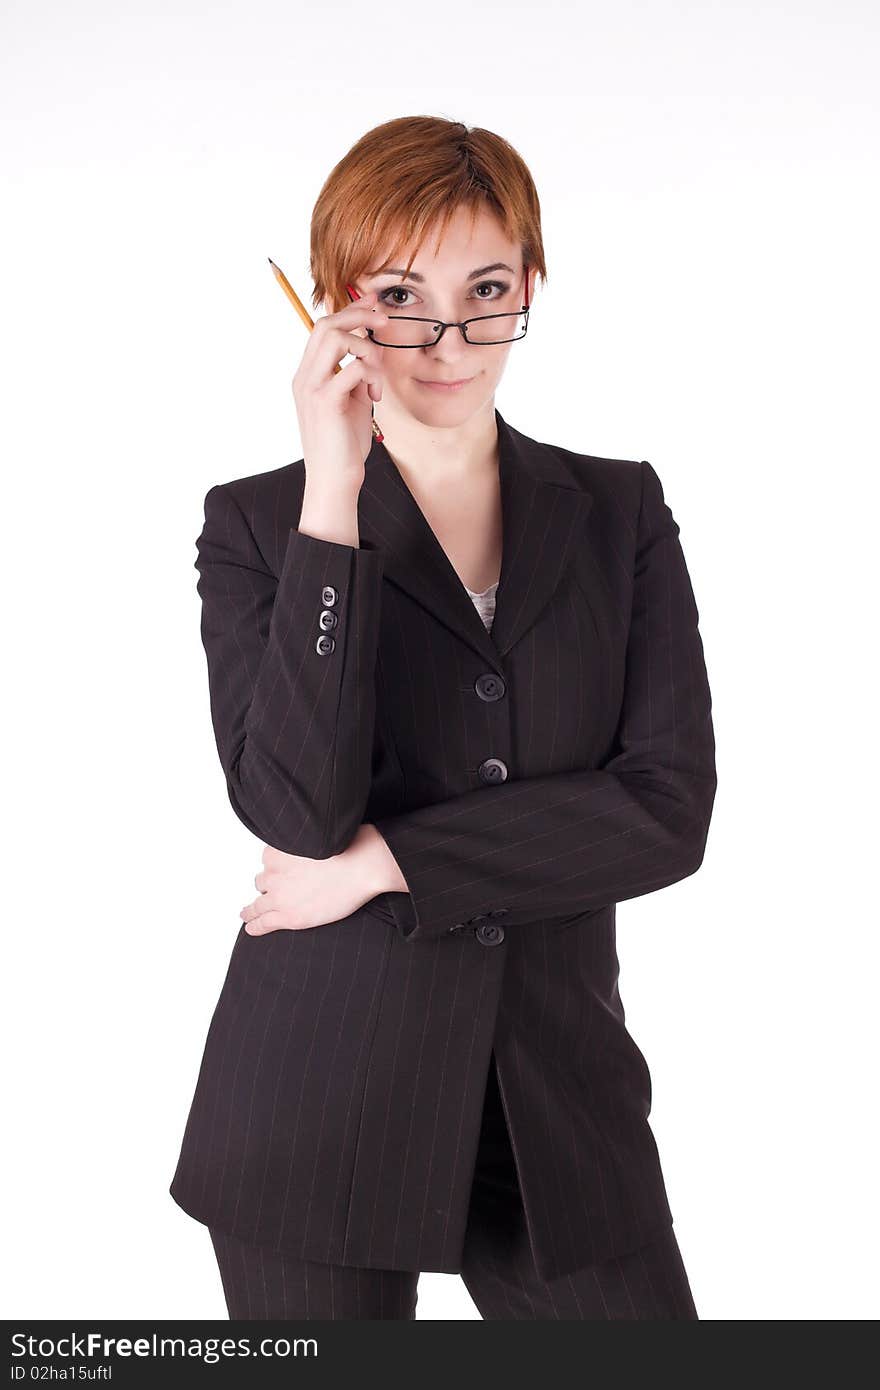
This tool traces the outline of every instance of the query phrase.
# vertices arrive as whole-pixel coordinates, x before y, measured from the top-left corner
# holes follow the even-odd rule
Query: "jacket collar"
[[[492,630],[488,633],[469,595],[383,443],[373,439],[358,503],[361,544],[384,551],[383,577],[403,590],[471,646],[489,664],[499,666],[501,658],[522,638],[551,598],[575,555],[593,499],[552,447],[525,436],[506,423],[496,407],[502,513],[503,555]]]

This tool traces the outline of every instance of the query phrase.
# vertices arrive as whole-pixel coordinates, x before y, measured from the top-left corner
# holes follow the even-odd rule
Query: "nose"
[[[443,330],[439,342],[427,346],[421,350],[431,362],[437,362],[452,363],[458,361],[466,362],[470,346],[465,340],[461,331],[456,324],[447,324]],[[470,375],[468,371],[462,371],[461,376]]]

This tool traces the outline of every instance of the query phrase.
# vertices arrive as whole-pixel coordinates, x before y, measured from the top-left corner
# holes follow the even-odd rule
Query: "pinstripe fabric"
[[[674,1231],[670,1224],[646,1247],[546,1282],[537,1279],[521,1249],[515,1259],[503,1260],[492,1249],[468,1251],[461,1276],[483,1320],[699,1320]],[[236,1320],[269,1319],[300,1320],[416,1320],[419,1273],[316,1263],[242,1242],[214,1228],[210,1230],[229,1317]]]
[[[462,1259],[462,1279],[484,1320],[696,1320],[698,1316],[672,1224],[662,1227],[648,1244],[628,1253],[544,1282],[534,1267],[512,1153],[498,1087],[495,1059],[492,1053]],[[210,1233],[220,1271],[229,1315],[233,1318],[414,1320],[419,1273],[315,1263],[238,1240],[211,1227]]]
[[[259,1246],[251,1246],[215,1228],[209,1228],[230,1319],[240,1320],[267,1319],[340,1320],[415,1320],[418,1274],[310,1262]]]
[[[205,527],[198,542],[203,641],[209,658],[211,709],[216,742],[233,808],[250,830],[267,843],[295,843],[299,854],[322,858],[327,844],[345,843],[357,830],[370,778],[371,738],[375,699],[373,679],[381,603],[382,557],[377,552],[319,539],[288,526],[277,577],[265,562],[236,496],[218,485],[205,496]],[[317,623],[318,611],[332,612],[337,625],[327,634],[340,645],[331,658],[317,655],[314,644],[324,633]],[[339,595],[324,610],[319,596],[327,584]]]
[[[676,525],[651,464],[581,455],[527,438],[497,413],[504,558],[489,632],[383,445],[373,441],[359,502],[359,549],[298,534],[303,461],[211,488],[197,558],[214,731],[231,803],[259,839],[295,854],[326,858],[343,850],[362,820],[376,823],[400,864],[411,892],[381,894],[348,918],[310,930],[251,938],[240,927],[209,1029],[171,1194],[190,1215],[238,1239],[312,1261],[378,1269],[460,1272],[490,1053],[494,1049],[534,1267],[545,1281],[642,1248],[672,1219],[650,1124],[651,1083],[644,1057],[625,1025],[615,941],[615,903],[662,888],[696,871],[704,854],[716,785],[711,704],[695,603]],[[316,651],[325,586],[335,589],[333,651]]]

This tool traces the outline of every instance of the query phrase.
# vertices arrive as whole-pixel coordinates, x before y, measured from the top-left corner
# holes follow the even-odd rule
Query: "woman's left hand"
[[[345,851],[326,859],[315,859],[286,853],[267,845],[262,854],[263,869],[253,879],[260,896],[241,910],[240,914],[249,935],[260,935],[277,930],[301,930],[336,921],[349,915],[389,886],[383,879],[383,862],[387,866],[388,847],[374,826],[364,823]]]

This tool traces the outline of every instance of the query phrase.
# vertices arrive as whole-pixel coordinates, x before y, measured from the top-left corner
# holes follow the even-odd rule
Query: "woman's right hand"
[[[366,336],[365,329],[388,321],[385,311],[376,307],[377,295],[374,290],[335,313],[320,317],[311,331],[292,384],[307,475],[323,483],[363,481],[365,463],[372,444],[372,403],[382,399],[382,349]],[[336,373],[334,368],[347,353],[355,358]]]

